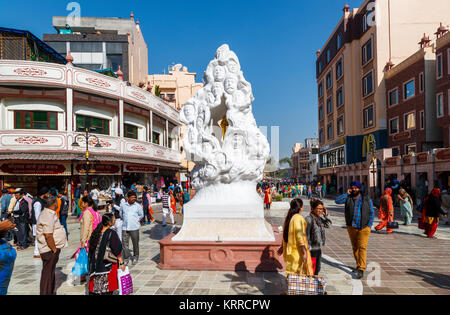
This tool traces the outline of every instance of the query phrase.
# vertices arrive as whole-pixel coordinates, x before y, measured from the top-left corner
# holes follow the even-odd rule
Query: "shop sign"
[[[124,172],[135,173],[157,173],[159,172],[159,168],[155,166],[151,165],[141,165],[125,164],[124,167]]]
[[[321,153],[337,147],[340,146],[345,145],[346,141],[345,138],[341,138],[341,139],[336,140],[324,146],[322,146],[319,148],[319,152]]]
[[[391,157],[393,158],[388,158],[385,160],[385,164],[389,166],[393,166],[397,165],[397,158],[395,157]]]
[[[95,165],[90,165],[89,170],[89,174],[109,174],[107,175],[120,173],[120,166],[111,164],[93,164]],[[81,174],[86,174],[86,165],[84,164],[78,164],[75,168],[78,173]]]
[[[411,135],[410,131],[404,131],[406,132],[399,133],[393,136],[392,136],[394,141],[399,141],[408,139],[412,136]]]
[[[450,149],[444,149],[439,151],[438,151],[435,156],[437,160],[449,160],[450,158]]]
[[[428,158],[428,153],[421,153],[417,155],[417,162],[422,163],[423,163],[427,162]]]
[[[28,175],[54,175],[63,174],[66,170],[66,166],[62,164],[49,164],[27,163],[5,163],[0,166],[0,174]]]
[[[362,149],[362,157],[367,157],[367,153],[371,153],[371,148],[373,148],[373,152],[375,152],[377,148],[376,147],[376,143],[375,138],[373,134],[369,134],[365,136],[364,136],[363,140]]]

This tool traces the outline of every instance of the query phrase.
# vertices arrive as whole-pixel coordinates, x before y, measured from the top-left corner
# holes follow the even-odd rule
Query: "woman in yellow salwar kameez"
[[[301,275],[313,276],[314,274],[312,266],[311,256],[309,251],[306,230],[307,224],[305,220],[301,215],[303,208],[303,201],[299,198],[291,200],[290,209],[285,220],[283,230],[283,257],[286,264],[286,273],[287,277],[294,274]]]

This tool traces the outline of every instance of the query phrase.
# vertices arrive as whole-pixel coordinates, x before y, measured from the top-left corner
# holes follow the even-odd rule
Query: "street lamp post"
[[[373,191],[372,200],[375,200],[376,198],[376,172],[377,174],[376,165],[376,158],[375,156],[376,144],[374,141],[369,143],[369,151],[372,158],[371,160],[372,168],[371,172],[373,176]]]
[[[74,139],[74,143],[71,145],[74,147],[78,147],[80,146],[78,142],[77,143],[77,138],[80,137],[84,138],[86,142],[86,149],[85,153],[86,167],[86,185],[85,189],[89,192],[90,191],[89,176],[90,163],[89,160],[89,139],[93,139],[96,140],[95,148],[100,148],[102,147],[99,139],[96,135],[92,135],[88,133],[90,132],[94,132],[96,129],[92,127],[87,127],[89,128],[85,128],[85,134],[80,134],[76,135]]]

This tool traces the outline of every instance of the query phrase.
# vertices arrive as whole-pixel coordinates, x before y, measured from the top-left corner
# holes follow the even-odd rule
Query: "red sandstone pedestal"
[[[223,271],[233,271],[270,272],[283,271],[285,267],[282,255],[277,254],[282,244],[282,233],[278,233],[278,227],[274,227],[275,242],[264,242],[179,242],[171,241],[175,234],[171,234],[159,241],[160,247],[160,262],[158,268],[166,270],[200,270]]]

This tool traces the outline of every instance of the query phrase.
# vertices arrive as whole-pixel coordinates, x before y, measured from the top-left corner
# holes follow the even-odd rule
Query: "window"
[[[406,145],[405,148],[405,153],[409,155],[409,154],[416,153],[416,144],[408,144],[410,145]]]
[[[97,70],[99,70],[103,68],[103,65],[101,64],[76,64],[76,66],[84,69],[92,71]]]
[[[337,135],[341,135],[344,134],[344,116],[340,116],[337,121]]]
[[[336,80],[340,79],[342,77],[343,73],[343,63],[342,59],[343,61],[342,57],[336,64]]]
[[[327,138],[328,140],[333,139],[334,135],[333,134],[333,124],[331,121],[327,126]]]
[[[103,52],[103,46],[102,42],[71,42],[70,45],[70,51],[73,52],[84,52],[88,53],[97,52]]]
[[[319,61],[319,66],[318,64],[319,72],[320,73],[322,73],[323,69],[323,65],[322,61]]]
[[[389,92],[389,106],[392,106],[398,104],[398,88],[395,89]]]
[[[327,74],[326,79],[326,86],[327,90],[331,88],[332,86],[332,75],[331,71]]]
[[[373,71],[371,71],[371,72],[363,77],[363,97],[365,97],[372,93],[373,93],[374,88],[373,83]]]
[[[399,129],[399,119],[397,118],[393,118],[395,119],[390,120],[390,135],[395,134],[399,132],[398,127]]]
[[[109,120],[92,117],[88,116],[76,115],[76,123],[77,131],[85,131],[86,128],[95,128],[94,133],[100,134],[109,135]]]
[[[332,97],[330,96],[327,100],[327,115],[331,114],[333,111],[333,106]]]
[[[415,96],[415,81],[414,79],[404,84],[404,100],[406,100],[410,98]]]
[[[107,57],[107,67],[111,69],[111,70],[115,72],[118,71],[119,65],[123,70],[122,61],[122,55],[118,54],[119,55],[114,55],[108,54]]]
[[[318,87],[318,91],[319,97],[322,97],[323,95],[323,82],[320,82],[319,86]]]
[[[153,131],[152,136],[152,142],[155,144],[160,145],[160,133],[159,133],[155,131]]]
[[[128,124],[124,124],[124,136],[125,138],[138,139],[138,127],[133,125]]]
[[[419,113],[420,117],[420,129],[424,129],[425,127],[425,122],[424,111],[422,111]]]
[[[443,93],[439,93],[441,94],[438,94],[436,99],[437,113],[437,117],[442,117],[444,114],[444,102]]]
[[[331,51],[329,48],[327,51],[327,62],[328,64],[331,60]]]
[[[320,143],[324,143],[324,130],[322,127],[319,132],[319,137]]]
[[[67,47],[66,42],[61,42],[57,41],[59,42],[47,42],[45,43],[52,47],[55,51],[61,54],[66,54],[67,52]]]
[[[392,150],[392,156],[395,157],[395,156],[399,156],[400,152],[399,151],[399,147],[393,147]]]
[[[424,74],[423,72],[419,74],[419,87],[420,93],[424,92]]]
[[[339,34],[337,37],[337,50],[339,50],[342,46],[342,34]]]
[[[319,107],[319,119],[320,121],[324,119],[324,113],[323,106],[322,103]]]
[[[416,125],[415,117],[415,113],[409,113],[404,116],[404,124],[405,122],[404,130],[408,130],[415,129]]]
[[[372,44],[372,39],[369,39],[367,43],[363,45],[362,50],[362,64],[364,65],[371,61],[373,57]]]
[[[363,112],[364,118],[364,128],[366,128],[374,126],[374,105],[370,105],[369,107],[365,108]]]
[[[342,86],[340,87],[339,87],[336,93],[336,98],[337,106],[338,108],[344,104],[344,97],[343,86]]]
[[[108,42],[106,42],[106,53],[109,54],[122,54],[122,43]]]
[[[16,129],[29,129],[50,130],[57,130],[57,112],[29,111],[15,111],[15,120],[14,124]]]
[[[437,69],[436,70],[437,78],[439,79],[443,77],[443,57],[442,52],[441,54],[437,55],[436,65]]]

